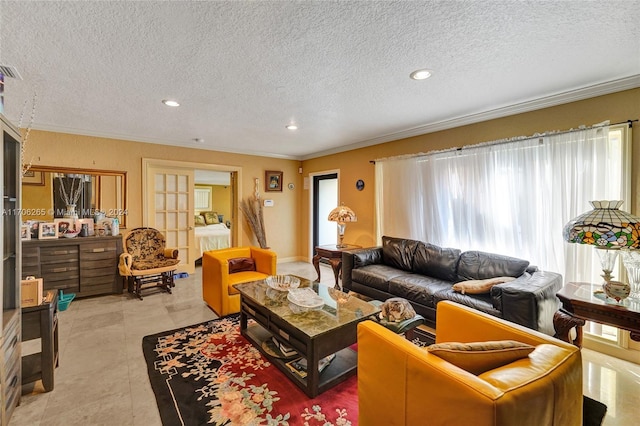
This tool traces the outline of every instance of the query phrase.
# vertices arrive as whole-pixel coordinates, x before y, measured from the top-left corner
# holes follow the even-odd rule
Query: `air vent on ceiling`
[[[6,65],[1,65],[0,63],[0,74],[2,74],[5,76],[22,80],[22,78],[18,71],[15,67]]]

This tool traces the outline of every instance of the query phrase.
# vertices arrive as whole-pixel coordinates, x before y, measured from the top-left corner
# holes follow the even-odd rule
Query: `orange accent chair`
[[[414,344],[373,321],[361,322],[358,327],[358,374],[359,422],[360,426],[381,425],[433,426],[442,425],[470,425],[479,426],[524,425],[582,426],[582,371],[580,348],[541,333],[449,301],[441,301],[437,308],[436,343],[455,342],[467,343],[511,340],[533,346],[530,353],[521,358],[491,367],[488,371],[480,370],[474,374],[447,361],[443,358]],[[469,363],[469,358],[465,349],[461,355]],[[473,358],[470,364],[475,367],[477,358]],[[488,356],[494,357],[501,356],[494,352]]]
[[[240,294],[232,285],[263,279],[276,273],[277,254],[273,251],[254,247],[237,247],[224,249],[203,252],[202,265],[202,289],[204,301],[220,316],[225,316],[240,311]],[[252,258],[255,263],[255,270],[251,270],[229,273],[229,260],[241,258]]]

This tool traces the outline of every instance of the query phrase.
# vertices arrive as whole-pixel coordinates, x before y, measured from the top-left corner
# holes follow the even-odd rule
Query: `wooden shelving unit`
[[[0,130],[2,137],[2,150],[3,160],[0,167],[0,175],[2,179],[2,186],[0,192],[3,202],[3,213],[0,220],[0,241],[2,241],[2,265],[3,287],[1,295],[2,309],[2,322],[0,326],[0,400],[0,424],[7,425],[12,414],[20,399],[21,385],[21,320],[20,301],[21,257],[20,222],[21,194],[21,170],[20,153],[21,137],[19,131],[7,121],[4,116],[0,115]]]

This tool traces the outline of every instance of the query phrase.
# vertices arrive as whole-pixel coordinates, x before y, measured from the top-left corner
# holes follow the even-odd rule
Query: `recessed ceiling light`
[[[162,103],[166,105],[167,106],[173,107],[177,107],[181,104],[174,100],[168,100],[164,99],[166,100],[162,100]]]
[[[428,78],[432,75],[432,71],[431,71],[427,69],[420,69],[415,71],[410,74],[410,78],[416,80],[423,80]]]
[[[294,124],[290,124],[286,126],[285,125],[286,129],[290,130],[294,131],[292,130],[297,130],[298,128],[298,126]]]
[[[204,143],[204,139],[200,138],[194,138],[193,141],[197,143]]]

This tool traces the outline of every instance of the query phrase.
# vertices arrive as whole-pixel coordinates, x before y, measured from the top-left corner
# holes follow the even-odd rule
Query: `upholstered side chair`
[[[127,235],[124,241],[124,252],[120,255],[119,264],[119,271],[125,282],[129,291],[142,300],[141,292],[144,288],[159,287],[171,294],[171,288],[175,286],[174,279],[174,273],[178,267],[179,262],[177,249],[166,247],[166,241],[164,235],[156,229],[143,227],[134,229]]]
[[[276,273],[276,267],[277,257],[276,253],[270,250],[247,246],[208,251],[204,252],[202,260],[202,289],[204,301],[220,316],[225,316],[240,311],[240,295],[233,285],[263,279]]]
[[[450,301],[441,301],[437,308],[436,346],[421,348],[373,321],[364,321],[358,325],[358,376],[359,422],[361,426],[382,425],[397,425],[418,426],[423,425],[528,426],[581,426],[583,410],[581,353],[577,347],[544,334]]]

